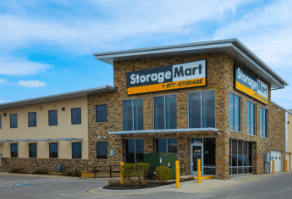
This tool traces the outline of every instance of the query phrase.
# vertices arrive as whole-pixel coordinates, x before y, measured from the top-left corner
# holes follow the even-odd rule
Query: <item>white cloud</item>
[[[5,75],[33,75],[37,73],[38,72],[43,71],[49,68],[50,68],[50,66],[45,64],[33,62],[25,60],[22,60],[15,57],[0,57],[0,74]]]
[[[3,84],[5,84],[7,81],[4,79],[0,79],[0,85]]]
[[[19,81],[18,84],[20,86],[32,88],[37,87],[45,87],[46,85],[46,83],[45,82],[41,82],[37,80],[33,81]]]

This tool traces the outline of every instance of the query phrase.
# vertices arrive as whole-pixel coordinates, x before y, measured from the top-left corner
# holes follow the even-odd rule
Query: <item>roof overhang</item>
[[[46,96],[42,97],[34,98],[18,101],[0,104],[0,110],[1,110],[20,107],[32,105],[36,105],[46,103],[54,102],[58,101],[74,99],[88,97],[86,96],[100,93],[111,92],[116,90],[116,88],[111,86],[106,85],[104,86],[90,89],[82,90],[71,92],[63,93],[55,95]]]
[[[193,54],[212,53],[216,53],[223,52],[228,54],[233,57],[270,84],[272,89],[276,89],[285,88],[283,87],[289,84],[285,81],[278,75],[267,65],[251,51],[237,39],[229,39],[225,40],[221,40],[202,42],[184,44],[164,46],[147,48],[136,49],[119,51],[106,52],[102,53],[94,53],[95,58],[103,62],[113,65],[115,61],[120,61],[138,59],[144,59],[161,57],[176,56],[186,55]]]
[[[142,134],[147,133],[145,134],[154,133],[175,133],[192,132],[207,132],[205,131],[212,132],[219,132],[219,129],[213,128],[187,128],[185,129],[171,129],[155,130],[141,130],[123,131],[116,131],[108,132],[108,134],[119,134],[117,135],[126,134]]]

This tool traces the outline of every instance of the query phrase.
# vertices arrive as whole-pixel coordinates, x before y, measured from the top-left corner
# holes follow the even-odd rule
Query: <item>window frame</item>
[[[233,106],[233,111],[234,109],[233,113],[234,119],[233,117],[234,121],[233,128],[231,131],[230,126],[230,110],[228,110],[229,122],[229,131],[243,133],[241,132],[242,130],[242,121],[241,116],[242,112],[241,108],[242,96],[233,92],[229,92],[229,98],[228,103],[229,101],[228,105],[230,105],[230,93],[234,95],[233,100],[233,104],[235,101],[235,96],[239,97],[239,129],[238,131],[233,129],[236,129],[234,128],[235,126],[235,112],[234,103]]]
[[[37,158],[37,147],[37,143],[29,143],[29,154],[29,158]],[[31,153],[30,149],[30,145],[33,144],[35,144],[36,146],[36,157],[32,157],[30,154],[31,154],[30,151]]]
[[[37,127],[37,117],[36,112],[28,112],[28,127]],[[30,126],[30,120],[29,116],[31,113],[35,113],[35,126]]]
[[[246,125],[246,131],[247,135],[254,136],[258,135],[257,134],[256,129],[257,129],[256,127],[257,121],[257,117],[255,116],[257,116],[256,112],[257,108],[257,104],[249,100],[245,101],[250,103],[250,111],[249,109],[250,113],[250,131],[251,129],[251,104],[254,104],[254,109],[255,107],[254,112],[254,134],[248,134],[247,127],[247,122]]]
[[[58,126],[58,110],[56,109],[54,110],[48,110],[48,125],[51,126]],[[56,124],[52,125],[50,125],[50,111],[57,111],[57,114],[56,119],[57,117],[56,122],[57,120]]]
[[[10,114],[10,128],[18,128],[18,119],[17,114]],[[11,117],[12,115],[16,115],[16,127],[11,127],[11,123],[12,125],[11,121]]]
[[[96,142],[96,158],[99,159],[108,159],[108,143],[107,141],[103,142]],[[106,143],[107,145],[107,150],[106,148],[107,154],[107,155],[98,155],[98,145],[97,147],[98,143]]]
[[[81,115],[82,115],[81,111],[81,107],[76,107],[78,108],[71,108],[71,125],[77,125],[82,124],[82,116]],[[72,113],[73,109],[80,109],[80,119],[80,123],[73,123],[73,114]]]
[[[0,129],[2,129],[2,115],[0,115]]]
[[[72,142],[71,147],[72,145],[72,159],[82,159],[82,143],[80,142]],[[73,157],[73,145],[76,144],[80,144],[81,145],[80,150],[80,157]]]
[[[136,98],[132,98],[122,99],[122,115],[123,127],[123,131],[125,131],[124,128],[125,130],[124,117],[124,101],[131,100],[132,102],[132,110],[133,126],[133,130],[126,130],[129,131],[138,131],[136,130],[135,129],[135,123],[134,119],[135,121],[134,113],[135,115],[134,110],[134,100],[141,99],[142,99],[143,115],[142,114],[143,118],[142,121],[143,125],[143,129],[141,130],[144,130],[144,102],[143,97],[140,97]]]
[[[157,140],[160,139],[166,139],[166,150],[167,152],[165,153],[171,153],[173,152],[168,152],[168,145],[169,139],[176,139],[177,141],[178,142],[178,141],[177,137],[163,137],[161,138],[155,138],[155,152],[159,152],[157,150]],[[178,147],[178,143],[177,144]]]
[[[214,98],[215,107],[214,105],[215,109],[215,127],[213,128],[216,128],[216,89],[206,89],[208,90],[193,91],[187,92],[187,107],[188,111],[187,109],[188,113],[188,128],[190,128],[190,113],[189,98],[189,94],[201,92],[201,93],[203,92],[210,91],[214,91],[214,95],[215,99]],[[201,128],[203,128],[205,127],[202,127],[203,125],[203,106],[202,106],[203,100],[201,100],[201,105],[202,109],[201,107]],[[206,127],[205,128],[209,128],[210,127]]]
[[[12,158],[18,158],[18,143],[10,143],[10,157]],[[12,153],[11,149],[12,145],[16,145],[17,147],[17,155],[15,157],[11,155],[13,154]]]
[[[96,115],[96,122],[108,122],[108,113],[107,104],[99,104],[101,105],[97,105],[95,106],[96,110],[96,114],[95,112]],[[106,106],[106,121],[97,121],[98,117],[97,116],[98,115],[97,112],[97,106]]]
[[[169,130],[166,127],[166,122],[167,124],[166,119],[166,96],[175,96],[176,98],[176,106],[177,104],[177,94],[175,93],[169,93],[171,94],[160,95],[156,95],[152,97],[153,107],[153,130]],[[155,105],[154,98],[156,98],[157,97],[164,97],[164,129],[155,129]],[[177,105],[176,107],[176,115],[177,113]],[[176,121],[176,127],[177,125],[177,119]],[[176,128],[177,130],[177,127]]]
[[[49,144],[49,158],[58,159],[59,157],[59,144],[56,142],[52,142],[50,143]],[[57,144],[57,157],[50,157],[50,152],[51,144]]]
[[[268,109],[262,106],[260,106],[260,137],[263,138],[268,139],[268,116],[267,118],[268,114]],[[261,114],[261,110],[265,110],[265,131],[266,132],[262,133],[262,128],[261,121],[262,123],[261,119],[262,120]],[[262,136],[263,135],[265,136]]]

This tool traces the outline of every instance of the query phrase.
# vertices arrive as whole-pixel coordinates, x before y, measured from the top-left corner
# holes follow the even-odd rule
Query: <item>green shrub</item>
[[[172,169],[171,169],[164,165],[156,167],[156,179],[160,181],[163,181],[172,179]]]
[[[123,179],[129,179],[133,177],[138,177],[136,164],[132,163],[127,163],[123,165],[121,169]],[[150,167],[148,163],[138,163],[138,166],[139,178],[141,173],[143,175],[140,177],[145,177]]]

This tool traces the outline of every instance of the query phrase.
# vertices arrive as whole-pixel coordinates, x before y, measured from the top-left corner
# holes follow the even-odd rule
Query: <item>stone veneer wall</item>
[[[152,138],[175,137],[178,139],[178,160],[188,164],[184,174],[190,174],[190,137],[216,137],[216,178],[225,179],[229,178],[229,156],[230,152],[229,139],[239,139],[254,142],[254,174],[264,173],[263,160],[264,152],[269,152],[271,149],[284,151],[285,143],[285,134],[283,122],[285,121],[285,114],[280,112],[275,111],[275,106],[271,103],[269,98],[269,105],[265,105],[258,101],[234,89],[234,63],[239,63],[228,55],[224,53],[209,53],[207,54],[202,54],[183,56],[142,59],[114,62],[114,85],[117,89],[117,92],[93,95],[88,97],[88,103],[89,113],[88,117],[89,123],[89,166],[94,165],[104,166],[105,165],[119,165],[124,159],[123,139],[134,138],[140,138],[144,139],[144,153],[152,152],[156,149]],[[208,90],[215,89],[216,107],[215,117],[216,127],[221,131],[219,135],[213,132],[168,133],[162,134],[116,135],[107,135],[108,131],[123,131],[122,103],[123,99],[143,98],[143,120],[144,130],[149,130],[153,129],[153,97],[161,95],[175,94],[177,97],[177,128],[188,128],[188,107],[187,96],[188,92]],[[182,89],[133,95],[127,95],[126,76],[127,72],[153,68],[163,66],[201,60],[206,58],[207,64],[207,86]],[[233,132],[229,130],[229,92],[233,92],[241,97],[241,132]],[[246,99],[256,104],[256,136],[247,135],[246,130]],[[259,124],[260,119],[259,114],[260,106],[267,108],[269,117],[268,128],[268,138],[261,138]],[[108,151],[114,150],[114,156],[108,156],[108,159],[96,159],[96,142],[104,142],[108,142]],[[107,103],[108,117],[108,122],[96,122],[96,105],[102,105]],[[100,139],[96,138],[100,135]],[[271,92],[269,86],[269,93]]]
[[[64,159],[45,159],[35,158],[37,159],[29,158],[2,158],[2,166],[4,170],[8,171],[13,168],[23,168],[25,171],[32,172],[37,169],[46,168],[51,172],[55,172],[56,171],[55,167],[62,163],[63,168],[74,170],[78,167],[82,167],[86,168],[83,170],[88,170],[88,160],[76,159],[70,159],[72,160]]]

